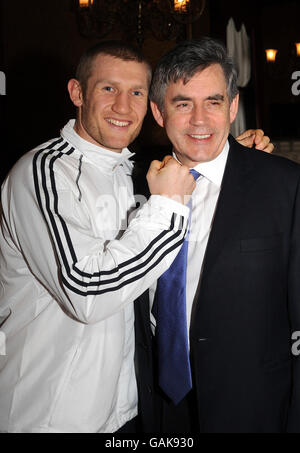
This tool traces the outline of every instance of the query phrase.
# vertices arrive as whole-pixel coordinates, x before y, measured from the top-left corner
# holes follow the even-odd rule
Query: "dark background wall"
[[[300,57],[295,57],[295,42],[300,42],[300,0],[258,0],[248,1],[230,0],[226,2],[222,0],[212,0],[210,3],[211,27],[210,31],[212,35],[225,39],[225,27],[230,17],[234,18],[238,30],[243,22],[251,39],[252,55],[252,77],[248,87],[245,91],[251,126],[255,117],[256,126],[264,129],[267,134],[271,136],[273,140],[283,140],[300,139],[300,96],[293,96],[291,88],[293,83],[291,77],[294,71],[300,70]],[[277,59],[275,64],[266,63],[265,52],[266,48],[274,48],[278,49]]]
[[[74,75],[76,64],[82,52],[97,40],[79,36],[73,0],[31,0],[31,2],[0,0],[0,70],[5,72],[7,79],[7,96],[0,96],[0,107],[1,159],[0,176],[1,180],[16,160],[25,152],[50,138],[58,135],[60,129],[75,112],[68,98],[66,87],[67,80]],[[300,27],[296,24],[300,14],[300,1],[264,1],[208,0],[204,14],[193,26],[193,38],[208,35],[225,39],[226,24],[229,18],[233,17],[238,28],[244,22],[252,41],[252,79],[245,92],[248,108],[249,127],[261,127],[273,138],[300,139],[299,103],[300,97],[291,94],[291,75],[294,70],[300,70],[300,63],[294,58],[289,57],[295,41],[300,41]],[[141,153],[143,149],[166,145],[167,141],[163,132],[148,114],[141,136],[133,146],[134,150]],[[144,52],[154,67],[161,55],[175,44],[175,40],[171,41],[157,41],[149,30],[145,30]],[[277,68],[270,68],[265,62],[264,51],[265,47],[277,47],[280,51],[280,58]],[[117,27],[105,38],[118,39],[127,39],[122,30]]]
[[[262,116],[264,123],[264,127],[271,131],[274,138],[281,138],[285,139],[292,138],[300,139],[300,96],[293,95],[291,88],[293,82],[291,78],[292,74],[296,71],[300,71],[300,57],[295,57],[295,42],[300,42],[300,1],[289,1],[281,3],[277,2],[271,7],[266,7],[262,9],[261,21],[265,26],[262,38],[264,48],[274,48],[278,49],[278,53],[277,60],[275,65],[264,65],[262,95]],[[272,13],[271,20],[267,20],[270,16],[270,10]]]

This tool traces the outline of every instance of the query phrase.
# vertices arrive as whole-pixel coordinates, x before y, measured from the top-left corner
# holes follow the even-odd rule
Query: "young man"
[[[100,44],[86,53],[79,64],[77,75],[68,85],[71,100],[77,108],[77,119],[66,124],[59,138],[51,140],[23,156],[8,176],[2,188],[2,209],[0,247],[0,326],[6,338],[6,356],[0,357],[0,430],[6,432],[115,432],[136,417],[137,411],[137,394],[134,364],[134,323],[133,300],[146,290],[170,265],[184,240],[189,209],[180,202],[193,191],[195,183],[187,167],[172,159],[165,163],[153,162],[148,175],[151,197],[131,222],[127,222],[135,207],[131,177],[132,165],[127,147],[139,133],[146,112],[151,70],[139,53],[123,43],[109,42]],[[171,199],[175,194],[179,202]]]
[[[197,173],[198,179],[192,197],[192,210],[186,269],[186,301],[180,299],[181,314],[188,343],[186,368],[183,359],[175,371],[174,358],[181,351],[178,339],[182,328],[176,317],[177,303],[181,294],[171,294],[174,285],[169,282],[170,294],[162,294],[159,283],[142,296],[136,305],[137,353],[139,367],[140,409],[146,431],[158,430],[164,432],[270,432],[300,431],[299,360],[291,354],[292,333],[300,330],[299,302],[300,298],[300,201],[299,197],[300,167],[290,161],[243,148],[229,134],[230,125],[236,116],[238,105],[238,94],[235,71],[223,45],[209,38],[182,43],[162,58],[155,71],[150,95],[152,111],[158,124],[164,127],[173,145],[174,157]],[[155,334],[154,360],[152,365],[152,335],[150,320]],[[178,397],[178,391],[182,390],[183,380],[187,389]],[[173,333],[168,333],[172,323]],[[172,341],[167,345],[169,336]],[[178,328],[173,325],[176,320]]]
[[[135,207],[131,180],[132,164],[129,159],[132,155],[126,147],[139,133],[147,108],[147,98],[151,72],[146,62],[130,47],[116,43],[101,44],[83,57],[76,77],[68,83],[70,98],[78,109],[77,120],[68,122],[59,138],[50,141],[25,155],[16,165],[7,178],[2,189],[2,230],[0,241],[1,303],[1,330],[6,334],[6,356],[0,357],[0,430],[12,432],[114,432],[137,415],[137,396],[134,363],[134,317],[132,301],[147,288],[170,265],[184,238],[189,208],[169,197],[192,192],[195,183],[187,168],[172,160],[160,171],[154,166],[149,170],[150,190],[155,193],[126,228],[127,217]]]

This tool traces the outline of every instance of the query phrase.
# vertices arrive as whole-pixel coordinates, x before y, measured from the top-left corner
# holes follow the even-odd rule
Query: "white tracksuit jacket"
[[[120,154],[100,148],[82,139],[74,132],[72,119],[62,131],[61,137],[50,141],[23,156],[15,166],[3,184],[1,196],[2,210],[0,241],[0,338],[5,338],[6,355],[0,355],[0,432],[114,432],[137,414],[137,392],[134,368],[134,322],[133,301],[151,285],[169,266],[179,250],[186,232],[188,208],[172,200],[159,196],[152,196],[126,226],[127,219],[135,205],[131,180],[132,164],[128,159],[132,155],[126,148]]]

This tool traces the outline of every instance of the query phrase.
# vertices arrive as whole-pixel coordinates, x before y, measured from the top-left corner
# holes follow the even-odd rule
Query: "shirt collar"
[[[124,162],[129,160],[134,154],[129,151],[128,148],[124,148],[121,153],[115,152],[89,142],[84,139],[78,135],[74,128],[75,124],[75,120],[71,119],[61,131],[61,136],[76,148],[83,155],[85,160],[92,162],[103,169],[107,171],[114,171],[118,167]],[[130,168],[134,165],[130,162],[128,162]]]
[[[227,139],[224,147],[222,151],[214,160],[197,164],[193,169],[197,171],[204,177],[219,187],[221,187],[223,177],[227,159],[229,150],[229,143]],[[176,158],[175,152],[173,155]]]

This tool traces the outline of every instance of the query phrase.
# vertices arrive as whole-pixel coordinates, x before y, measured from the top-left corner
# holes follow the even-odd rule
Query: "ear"
[[[73,103],[76,107],[78,107],[82,106],[83,102],[83,98],[82,89],[80,84],[78,80],[74,79],[70,79],[68,83],[68,90],[70,98]]]
[[[238,111],[239,99],[239,94],[237,94],[233,100],[230,106],[230,123],[234,123],[233,122],[235,119]]]
[[[150,101],[151,108],[154,118],[159,125],[159,126],[164,127],[164,122],[162,114],[156,103],[155,103],[152,101]]]

